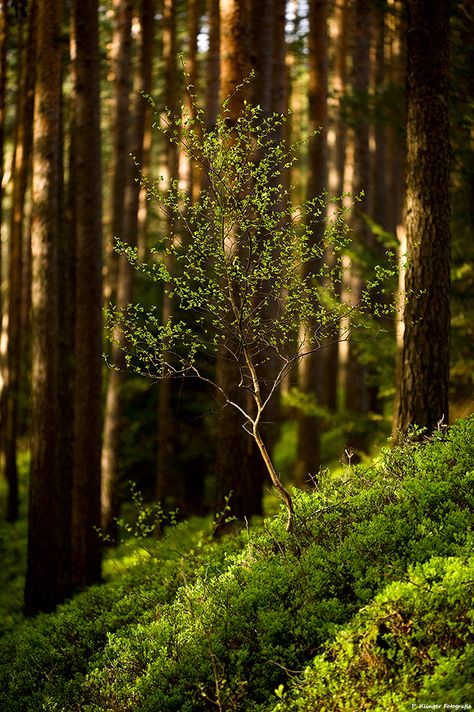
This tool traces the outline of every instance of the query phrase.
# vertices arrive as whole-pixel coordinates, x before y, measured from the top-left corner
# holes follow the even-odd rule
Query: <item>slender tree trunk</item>
[[[105,279],[105,298],[116,302],[120,283],[119,274],[119,266],[124,258],[118,260],[113,248],[115,237],[124,241],[125,201],[126,186],[132,178],[130,167],[130,100],[132,68],[132,38],[131,31],[133,12],[133,0],[114,0],[115,23],[112,42],[111,61],[112,70],[110,79],[113,83],[112,122],[114,127],[112,159],[110,169],[111,188],[109,213],[106,228],[107,241],[105,247],[106,274]],[[102,477],[101,490],[102,528],[114,539],[116,532],[116,524],[114,520],[119,511],[118,490],[118,448],[121,419],[121,401],[119,392],[123,376],[114,371],[109,371],[108,376],[104,418],[103,440],[101,462]],[[112,348],[114,358],[122,358],[122,351]]]
[[[4,146],[5,113],[6,105],[7,67],[8,22],[8,7],[7,0],[0,0],[0,231],[3,224],[3,214],[2,210],[3,202],[3,190]],[[0,248],[0,277],[2,273],[1,257],[2,251]],[[3,313],[0,307],[0,315]]]
[[[347,2],[337,4],[334,21],[336,28],[335,50],[333,80],[333,90],[335,95],[333,128],[334,138],[331,149],[328,149],[328,162],[330,166],[328,174],[328,186],[332,196],[341,197],[345,191],[346,163],[347,129],[343,114],[342,104],[347,88],[348,31],[350,10]],[[334,338],[324,347],[322,368],[321,403],[329,412],[336,412],[338,408],[339,350],[338,338]],[[326,259],[330,270],[336,267],[335,257],[332,250],[327,252]],[[334,289],[340,295],[340,287]]]
[[[372,176],[370,202],[370,214],[375,223],[385,230],[389,229],[387,215],[388,210],[387,173],[387,148],[385,118],[381,113],[380,98],[383,94],[385,79],[385,18],[386,2],[384,0],[372,10],[373,20],[372,78],[373,92],[375,103],[375,112],[373,132],[374,146],[372,168]],[[382,249],[380,256],[382,260],[384,254]]]
[[[176,507],[179,497],[181,483],[176,482],[173,471],[173,461],[175,438],[172,410],[172,388],[170,379],[163,379],[158,386],[158,425],[156,498],[167,508]],[[165,77],[165,105],[175,115],[179,114],[178,80],[176,58],[176,0],[164,0],[163,11],[163,58]],[[168,141],[166,147],[166,161],[169,185],[173,180],[177,180],[179,175],[179,156],[176,144]],[[173,315],[173,306],[165,285],[162,295],[162,324],[166,323]],[[174,217],[168,214],[166,227],[167,233],[172,239],[175,230]],[[175,267],[170,257],[167,257],[167,267],[171,274]]]
[[[75,279],[75,389],[73,519],[72,541],[73,545],[74,580],[76,587],[81,588],[101,579],[101,548],[96,529],[100,526],[101,447],[102,333],[102,201],[99,80],[100,64],[98,34],[98,0],[74,0],[74,21],[76,45],[75,73],[76,77],[74,100],[75,156],[76,273]]]
[[[130,101],[132,69],[132,40],[131,29],[133,13],[133,0],[114,0],[115,23],[111,51],[111,73],[109,79],[113,85],[113,92],[111,112],[111,124],[113,128],[113,145],[109,176],[111,187],[109,213],[107,217],[105,255],[106,261],[105,294],[106,299],[114,299],[117,280],[118,263],[117,256],[113,249],[114,239],[123,237],[125,196],[126,186],[131,179],[129,130],[130,126]]]
[[[119,370],[112,370],[109,375],[106,404],[102,466],[103,470],[102,491],[102,526],[106,534],[115,540],[117,535],[116,520],[120,512],[119,452],[120,444],[120,429],[123,407],[123,397],[122,392],[126,370],[125,353],[119,344],[113,344],[112,349],[112,361]],[[151,94],[151,81],[154,26],[154,0],[141,0],[139,21],[140,31],[140,47],[138,64],[136,94],[134,105],[132,130],[130,134],[131,151],[138,166],[142,165],[147,104],[142,94]],[[131,178],[125,187],[123,214],[123,231],[120,239],[133,247],[138,245],[138,219],[140,183]],[[132,301],[135,270],[123,256],[119,261],[116,292],[116,307],[123,309]],[[119,334],[119,339],[123,345],[123,334]]]
[[[308,150],[309,171],[307,190],[307,199],[312,199],[322,194],[327,186],[327,86],[328,80],[327,57],[327,32],[328,4],[326,0],[311,0],[309,6],[309,115],[310,131],[319,130],[318,134],[310,139]],[[298,429],[297,455],[295,465],[295,482],[299,487],[307,486],[316,477],[321,461],[320,447],[321,423],[318,417],[299,412],[297,417]],[[299,370],[299,388],[302,393],[315,397],[319,404],[321,395],[322,357],[321,351],[309,355],[301,362]],[[313,244],[321,244],[324,236],[324,222],[315,230],[312,239]],[[315,323],[302,325],[303,329],[313,331],[319,326]]]
[[[191,89],[186,92],[186,110],[193,121],[195,119],[196,107],[195,102],[191,97],[196,96],[198,87],[198,73],[199,68],[198,59],[198,39],[201,15],[201,0],[189,0],[187,9],[188,49],[186,69],[188,76],[188,83]],[[190,196],[193,204],[196,203],[199,197],[201,181],[199,172],[190,158],[188,161],[188,169],[187,182]]]
[[[431,432],[440,421],[448,422],[450,300],[450,199],[449,182],[450,160],[450,137],[448,104],[449,86],[449,4],[447,0],[435,0],[429,4],[421,0],[407,0],[407,141],[406,224],[408,257],[409,261],[406,276],[405,325],[402,356],[395,410],[394,433],[405,432],[410,425],[424,426]]]
[[[257,493],[249,462],[252,450],[252,441],[243,429],[242,416],[231,405],[223,408],[218,421],[217,452],[217,507],[222,508],[228,495],[232,492],[230,504],[233,513],[238,519],[261,513],[261,485]],[[220,18],[221,96],[223,100],[230,96],[228,107],[229,121],[235,123],[242,110],[244,101],[247,97],[245,91],[235,92],[236,87],[248,76],[249,63],[247,29],[249,22],[246,4],[232,0],[220,0]],[[240,378],[238,368],[234,361],[226,357],[226,351],[223,347],[218,355],[216,376],[218,385],[227,393],[230,399],[246,408],[245,397],[238,385]]]
[[[24,258],[27,246],[24,237],[24,226],[25,198],[31,166],[31,155],[33,131],[33,116],[36,51],[36,22],[37,2],[30,3],[27,40],[20,59],[18,78],[18,91],[15,130],[15,145],[12,166],[13,187],[10,225],[8,291],[8,332],[7,365],[3,396],[3,437],[2,444],[4,452],[5,474],[8,485],[7,517],[11,522],[18,517],[18,486],[17,449],[22,363],[24,353],[22,336],[25,332],[21,321],[24,298]]]
[[[351,225],[355,242],[368,247],[370,240],[370,230],[365,219],[368,213],[368,192],[370,185],[370,169],[368,103],[370,57],[370,0],[355,0],[352,17],[352,88],[357,101],[358,110],[355,118],[354,137],[353,186],[353,195],[358,196],[364,193],[353,209]],[[368,415],[370,404],[370,397],[367,382],[367,369],[361,360],[357,345],[357,334],[352,330],[350,335],[345,388],[345,405],[353,420],[352,432],[348,436],[348,448],[353,449],[356,454],[367,449],[367,433],[364,427],[364,417]],[[360,301],[364,286],[364,280],[360,266],[353,262],[351,266],[350,281],[350,302],[356,304]]]
[[[58,432],[60,425],[58,390],[59,331],[58,324],[58,263],[60,178],[58,169],[61,155],[60,141],[61,137],[60,119],[61,91],[61,32],[62,0],[40,0],[38,7],[38,34],[36,100],[34,125],[32,246],[33,252],[32,339],[33,352],[32,365],[31,479],[30,488],[27,573],[25,588],[25,613],[30,614],[51,610],[70,593],[71,568],[68,559],[71,524],[71,512],[63,508],[66,490],[71,489],[70,473],[59,471]]]
[[[207,12],[209,28],[209,44],[206,68],[206,82],[205,97],[206,101],[205,116],[206,128],[211,129],[214,125],[219,112],[220,82],[220,23],[219,0],[207,0]]]

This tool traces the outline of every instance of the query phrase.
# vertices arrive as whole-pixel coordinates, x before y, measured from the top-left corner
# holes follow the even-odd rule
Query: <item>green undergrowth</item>
[[[472,527],[474,504],[474,420],[473,416],[423,442],[408,439],[401,447],[383,451],[370,467],[347,468],[342,476],[324,475],[317,491],[294,493],[295,519],[292,533],[286,532],[283,512],[242,533],[212,539],[197,521],[178,525],[159,541],[137,540],[126,543],[107,563],[107,582],[82,593],[50,615],[42,615],[18,625],[0,644],[0,708],[15,712],[59,711],[64,712],[177,712],[245,710],[252,712],[298,710],[399,710],[425,700],[459,703],[472,695],[473,642],[472,591],[473,584]]]

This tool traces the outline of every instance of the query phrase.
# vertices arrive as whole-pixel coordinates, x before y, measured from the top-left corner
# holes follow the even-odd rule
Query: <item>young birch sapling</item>
[[[288,511],[287,528],[291,530],[293,507],[291,495],[281,481],[266,446],[262,426],[266,408],[282,382],[305,357],[330,341],[346,338],[339,333],[340,317],[349,317],[352,329],[363,328],[365,315],[374,308],[367,290],[357,304],[341,304],[338,295],[341,278],[341,254],[348,245],[348,230],[341,198],[334,200],[330,219],[325,195],[307,201],[295,209],[283,177],[296,161],[298,144],[289,146],[274,139],[286,118],[278,113],[266,118],[260,108],[246,103],[237,121],[230,123],[227,99],[212,131],[205,128],[202,111],[196,108],[196,117],[165,115],[160,130],[183,151],[202,173],[202,185],[198,202],[192,203],[188,192],[175,182],[162,191],[162,179],[152,182],[143,180],[149,198],[173,219],[174,234],[166,235],[152,251],[154,259],[148,262],[140,261],[136,250],[117,240],[117,248],[135,268],[161,284],[175,306],[174,316],[163,323],[158,309],[130,303],[124,311],[112,307],[107,311],[108,333],[125,349],[128,368],[153,379],[199,378],[215,389],[223,406],[236,408],[242,415],[243,427],[255,441],[272,482]],[[210,365],[219,356],[236,363],[240,387],[248,396],[236,403],[211,374]],[[264,365],[270,358],[275,365],[271,380]],[[336,255],[330,268],[324,257],[329,249]],[[302,337],[301,325],[317,325]],[[320,223],[324,223],[324,239],[314,240],[314,234],[321,234]],[[371,281],[372,288],[377,287],[377,278]]]

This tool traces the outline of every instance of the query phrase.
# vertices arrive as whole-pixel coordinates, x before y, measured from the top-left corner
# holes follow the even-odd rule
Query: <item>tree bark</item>
[[[309,7],[309,131],[319,131],[318,135],[310,137],[308,149],[308,173],[307,198],[312,199],[322,194],[327,187],[327,89],[328,79],[327,56],[327,34],[328,2],[324,0],[311,0]],[[295,465],[295,483],[301,487],[308,486],[309,482],[314,482],[321,463],[320,443],[321,433],[321,418],[300,411],[297,416],[298,430],[297,453]],[[321,396],[322,354],[318,350],[304,358],[299,367],[299,390],[306,395],[314,396],[319,404]],[[311,239],[314,245],[321,244],[324,236],[324,222],[315,229]],[[315,323],[302,325],[303,330],[314,331],[319,325]],[[308,265],[306,277],[316,270]],[[317,264],[316,271],[321,267]]]
[[[370,0],[355,0],[352,15],[352,88],[357,105],[354,130],[354,153],[352,191],[354,198],[364,193],[353,209],[351,223],[354,241],[364,247],[370,244],[370,230],[365,219],[369,209],[368,196],[370,185],[370,167],[368,105],[370,54]],[[348,357],[346,369],[345,392],[345,406],[353,421],[352,430],[347,439],[347,447],[355,451],[356,456],[367,449],[368,439],[364,419],[369,413],[370,397],[367,381],[367,369],[361,360],[357,345],[357,334],[351,329],[348,346]],[[364,287],[364,280],[360,266],[353,261],[351,265],[349,288],[349,304],[359,304]]]
[[[26,190],[31,169],[31,155],[33,132],[33,115],[36,53],[36,22],[37,2],[30,2],[27,39],[20,58],[18,73],[18,91],[15,128],[15,144],[12,165],[13,190],[10,220],[8,291],[8,340],[4,390],[2,394],[3,404],[3,420],[2,445],[4,453],[5,474],[8,486],[7,511],[7,520],[14,521],[18,516],[18,484],[17,451],[22,364],[24,352],[22,318],[24,295],[24,258],[27,248],[24,233],[24,219]]]
[[[209,44],[206,65],[206,85],[205,96],[206,100],[205,117],[206,128],[211,129],[215,124],[219,111],[220,83],[220,23],[219,0],[207,0],[207,13],[209,28]]]
[[[130,101],[132,69],[132,40],[131,29],[133,13],[133,0],[114,0],[115,21],[110,59],[111,69],[110,80],[113,86],[113,93],[111,111],[111,124],[113,128],[113,145],[109,176],[111,187],[110,203],[107,218],[105,256],[106,263],[105,288],[105,298],[114,300],[117,281],[118,259],[113,247],[115,237],[122,239],[124,227],[124,211],[126,186],[131,177],[129,151],[130,153],[129,131],[130,123]]]
[[[340,3],[336,6],[334,20],[336,27],[334,66],[334,70],[332,74],[332,89],[335,96],[334,100],[333,111],[329,111],[328,124],[333,118],[332,125],[327,128],[333,131],[334,139],[328,149],[328,187],[332,195],[336,197],[342,196],[345,191],[347,135],[347,126],[343,114],[343,101],[347,89],[348,61],[348,31],[350,10],[348,3]],[[339,358],[339,343],[337,337],[325,345],[322,356],[321,403],[329,412],[336,412],[338,408]],[[330,269],[336,267],[335,257],[332,251],[327,251],[326,260]],[[340,295],[340,285],[334,289]]]
[[[4,158],[4,139],[6,99],[7,77],[7,55],[8,33],[8,7],[7,0],[0,0],[0,230],[3,223],[3,214],[2,210],[3,204],[3,180]],[[0,275],[2,274],[1,253],[0,248]],[[3,312],[0,308],[0,314]]]
[[[101,579],[101,549],[96,528],[100,526],[102,366],[102,199],[99,78],[100,66],[98,35],[98,0],[74,0],[74,23],[76,44],[74,110],[75,142],[75,198],[76,258],[75,281],[75,391],[73,517],[72,541],[73,545],[74,582],[78,589]]]
[[[157,452],[156,497],[166,509],[176,508],[178,502],[181,483],[177,482],[173,474],[173,459],[175,443],[175,431],[171,406],[172,396],[172,388],[170,379],[164,379],[158,385],[158,433]],[[163,11],[163,59],[165,75],[165,106],[175,115],[179,115],[180,111],[178,95],[176,53],[176,0],[164,0]],[[166,147],[166,161],[168,176],[168,185],[179,177],[179,157],[177,145],[168,141]],[[168,293],[167,285],[164,285],[162,296],[162,323],[164,324],[173,316],[173,304]],[[174,239],[175,225],[174,215],[167,215],[166,230],[170,239]],[[171,257],[167,257],[167,269],[172,273],[175,268]]]
[[[405,325],[402,356],[395,408],[394,434],[405,432],[410,425],[419,425],[432,432],[440,421],[448,423],[450,301],[450,202],[449,179],[450,166],[449,91],[449,4],[447,0],[437,0],[427,3],[422,0],[407,0],[407,143],[406,220],[408,263],[406,274]]]
[[[105,415],[102,463],[102,526],[106,534],[115,540],[117,535],[117,527],[116,520],[120,512],[120,488],[119,465],[120,429],[123,407],[123,397],[122,393],[126,370],[125,353],[119,344],[113,344],[112,349],[112,361],[118,369],[110,371],[108,383]],[[141,93],[150,94],[151,90],[154,23],[154,0],[142,0],[140,7],[140,46],[137,73],[136,95],[134,104],[132,130],[130,134],[131,151],[137,166],[141,166],[143,160],[145,127],[147,111],[147,102]],[[131,177],[125,187],[123,213],[123,230],[119,238],[134,248],[138,243],[138,219],[140,183]],[[135,270],[125,257],[120,257],[118,264],[116,295],[116,307],[123,310],[132,301]],[[123,346],[123,335],[119,333],[119,340]]]
[[[216,471],[217,475],[217,506],[219,510],[223,509],[227,497],[232,493],[230,503],[232,513],[239,519],[261,513],[262,502],[261,479],[257,483],[249,466],[252,450],[252,440],[244,430],[241,414],[232,407],[223,405],[223,409],[218,418],[217,453]],[[222,100],[229,98],[228,109],[228,121],[233,125],[243,109],[243,101],[248,98],[248,88],[235,92],[236,88],[249,74],[249,59],[247,29],[249,25],[247,5],[236,0],[220,0],[220,20],[221,96]],[[224,347],[218,355],[216,370],[217,383],[231,400],[239,404],[245,409],[247,405],[244,392],[239,387],[240,376],[237,364],[227,356]]]
[[[71,512],[63,507],[72,484],[70,474],[59,470],[58,431],[60,420],[58,390],[59,329],[58,320],[58,243],[60,239],[59,216],[61,137],[61,30],[62,0],[40,0],[38,7],[37,73],[33,155],[33,192],[32,246],[33,252],[32,334],[32,376],[31,475],[29,509],[28,556],[25,589],[25,612],[30,615],[40,611],[50,611],[71,592],[70,544]]]

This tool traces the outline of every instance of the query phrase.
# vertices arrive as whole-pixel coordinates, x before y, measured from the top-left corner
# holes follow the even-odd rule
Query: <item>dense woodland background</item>
[[[340,340],[307,357],[282,385],[268,418],[267,441],[284,482],[303,488],[317,481],[320,468],[343,459],[360,460],[393,431],[395,438],[413,424],[431,431],[473,410],[474,182],[472,155],[473,16],[469,1],[328,0],[109,0],[32,0],[28,3],[0,1],[1,297],[1,463],[6,482],[5,517],[14,522],[20,511],[19,461],[30,452],[28,565],[25,594],[25,612],[48,611],[73,592],[101,579],[101,543],[98,527],[114,542],[122,504],[130,499],[130,480],[149,499],[181,517],[223,509],[228,498],[233,513],[241,520],[262,513],[264,493],[268,490],[263,464],[236,411],[220,408],[209,389],[190,381],[150,382],[126,371],[123,351],[104,337],[102,310],[107,303],[123,308],[133,300],[158,307],[165,322],[174,307],[163,288],[147,279],[112,249],[114,237],[135,247],[143,260],[161,260],[152,250],[175,226],[148,197],[137,170],[152,181],[163,175],[163,190],[175,180],[198,202],[203,180],[195,165],[158,130],[165,106],[176,115],[195,112],[193,93],[211,130],[225,98],[232,94],[230,119],[236,121],[245,100],[261,107],[263,117],[290,111],[280,139],[299,143],[299,159],[289,178],[295,205],[322,194],[359,196],[348,216],[353,242],[344,257],[340,300],[357,300],[377,265],[385,265],[388,253],[397,253],[403,266],[399,280],[388,273],[384,295],[399,306],[392,318],[373,316],[369,334],[361,339],[344,323]],[[235,370],[217,358],[217,377],[231,391],[238,387]],[[231,94],[252,69],[256,75],[241,91]],[[117,368],[107,368],[103,352]]]

